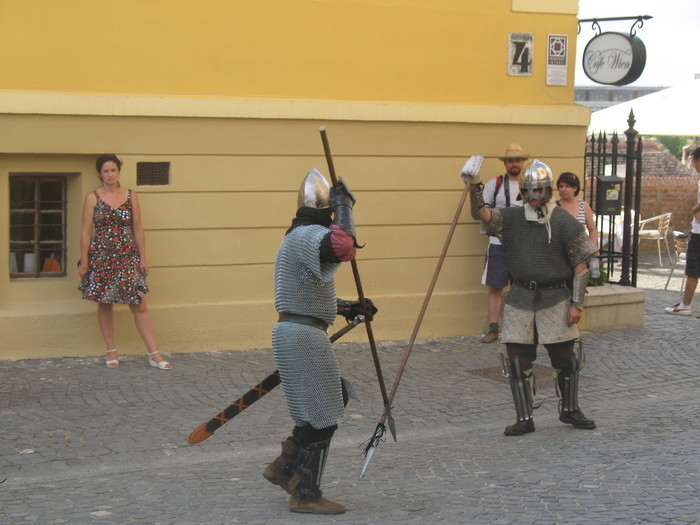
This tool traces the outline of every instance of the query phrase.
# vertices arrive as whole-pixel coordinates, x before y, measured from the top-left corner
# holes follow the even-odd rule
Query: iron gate
[[[599,133],[598,138],[593,133],[586,144],[584,186],[588,190],[587,199],[596,216],[596,224],[599,234],[599,246],[601,267],[606,270],[609,282],[636,287],[638,262],[638,240],[641,194],[642,139],[634,128],[635,120],[633,111],[627,120],[629,128],[624,132],[626,136],[625,153],[619,152],[619,139],[616,131],[608,142],[605,133]],[[596,204],[598,192],[598,177],[618,177],[618,165],[623,161],[625,165],[623,188],[623,206],[621,215],[603,215],[596,213],[596,209],[603,209]],[[612,279],[619,274],[619,280]]]

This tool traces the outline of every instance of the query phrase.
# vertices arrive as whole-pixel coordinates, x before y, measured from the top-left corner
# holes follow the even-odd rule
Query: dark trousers
[[[338,427],[335,425],[322,429],[315,429],[308,423],[302,426],[296,426],[293,431],[293,436],[296,440],[299,446],[304,449],[307,449],[311,443],[315,443],[327,440],[331,438]]]
[[[321,442],[330,439],[339,426],[335,425],[321,429],[315,429],[311,424],[307,423],[304,425],[295,427],[292,434],[300,447],[306,449],[312,443]],[[349,399],[349,394],[344,381],[341,378],[341,387],[344,406],[347,406]]]
[[[548,351],[552,367],[558,370],[571,370],[575,361],[574,346],[574,340],[564,342],[545,344],[543,345]],[[508,356],[511,362],[517,357],[522,371],[528,370],[532,368],[537,356],[537,344],[506,343],[506,348]]]

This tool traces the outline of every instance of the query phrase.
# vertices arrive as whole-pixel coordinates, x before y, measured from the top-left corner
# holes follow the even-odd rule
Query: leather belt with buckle
[[[540,283],[533,281],[514,280],[514,284],[532,291],[549,290],[561,288],[566,286],[566,281],[561,281],[549,283]]]
[[[315,317],[295,314],[284,312],[279,312],[279,322],[289,322],[311,326],[320,330],[327,332],[329,324],[324,321],[320,319]]]

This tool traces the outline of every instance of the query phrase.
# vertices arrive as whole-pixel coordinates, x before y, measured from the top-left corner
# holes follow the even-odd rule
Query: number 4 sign
[[[532,76],[533,72],[534,35],[529,33],[508,33],[508,76]]]

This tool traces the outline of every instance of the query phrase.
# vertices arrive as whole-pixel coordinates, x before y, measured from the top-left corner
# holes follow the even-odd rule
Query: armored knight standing
[[[595,429],[594,421],[585,417],[578,405],[578,376],[584,360],[581,346],[575,344],[579,334],[576,323],[580,320],[589,271],[585,262],[596,250],[582,226],[573,216],[552,202],[552,174],[549,167],[537,159],[525,169],[521,184],[521,190],[525,203],[523,207],[492,209],[483,201],[481,181],[478,174],[461,174],[464,181],[471,181],[471,207],[473,219],[481,221],[483,233],[500,237],[505,250],[513,283],[504,305],[501,338],[506,345],[507,359],[503,358],[504,373],[508,375],[517,416],[516,423],[505,428],[505,436],[518,436],[535,431],[533,416],[534,377],[532,370],[538,343],[543,344],[548,351],[555,374],[556,387],[559,398],[559,420],[580,429]],[[573,282],[571,291],[566,282]]]
[[[370,320],[376,309],[368,299],[366,304],[368,311],[362,310],[359,303],[336,299],[334,276],[342,261],[351,261],[356,254],[355,232],[352,211],[355,199],[341,178],[333,190],[320,172],[311,169],[300,186],[297,213],[278,250],[275,265],[275,306],[280,318],[272,332],[272,344],[290,414],[295,424],[292,435],[282,442],[282,454],[266,467],[263,476],[291,494],[289,505],[292,512],[323,514],[339,514],[346,511],[345,507],[322,496],[320,484],[332,437],[343,417],[348,398],[348,385],[341,377],[338,363],[327,334],[328,329],[339,313],[350,321],[361,314]]]

